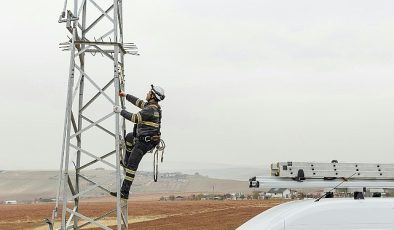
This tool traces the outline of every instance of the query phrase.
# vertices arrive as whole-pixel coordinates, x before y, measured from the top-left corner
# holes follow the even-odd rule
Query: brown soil
[[[190,229],[205,229],[209,230],[234,229],[254,216],[269,208],[284,202],[279,200],[249,201],[132,201],[129,201],[129,225],[130,229],[136,229],[147,230],[155,229],[159,230]],[[47,204],[29,204],[7,205],[0,205],[0,229],[49,229],[44,227],[43,219],[50,217],[54,204],[51,203]],[[109,202],[85,202],[80,204],[80,212],[85,215],[90,217],[99,215],[114,208],[116,204]],[[115,215],[105,219],[105,225],[112,225],[116,224]]]

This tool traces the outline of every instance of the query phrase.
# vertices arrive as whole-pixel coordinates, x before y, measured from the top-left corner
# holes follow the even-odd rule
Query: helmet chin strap
[[[154,93],[152,93],[151,92],[150,97],[148,101],[154,100],[157,101],[156,97],[152,94]]]

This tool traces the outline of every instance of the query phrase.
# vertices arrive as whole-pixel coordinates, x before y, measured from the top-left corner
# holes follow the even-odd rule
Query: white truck
[[[330,163],[300,162],[281,162],[271,165],[271,176],[267,177],[254,177],[250,179],[250,187],[281,188],[320,188],[331,189],[325,196],[330,197],[334,194],[330,192],[337,188],[345,188],[360,189],[354,194],[354,198],[331,198],[311,199],[294,201],[282,204],[267,210],[241,225],[237,230],[357,230],[364,230],[368,229],[381,230],[394,230],[394,198],[382,198],[378,197],[368,198],[364,198],[364,193],[367,188],[394,188],[394,164],[374,164],[340,163],[334,161]]]
[[[369,229],[380,230],[394,230],[394,198],[368,198],[364,199],[336,198],[328,198],[322,199],[316,202],[312,199],[295,201],[290,202],[279,205],[267,210],[248,221],[236,230],[346,230],[365,230]]]

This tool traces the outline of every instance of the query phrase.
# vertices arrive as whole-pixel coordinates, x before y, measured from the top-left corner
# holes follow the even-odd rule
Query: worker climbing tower
[[[88,225],[105,229],[112,229],[108,226],[117,226],[116,229],[128,229],[127,208],[127,202],[119,197],[111,198],[113,205],[110,209],[93,217],[86,214],[80,201],[84,197],[107,196],[111,190],[119,192],[123,175],[120,164],[124,151],[125,122],[114,110],[114,106],[124,106],[124,99],[119,97],[118,92],[124,88],[124,54],[138,55],[136,47],[133,43],[123,43],[123,27],[122,0],[79,0],[69,1],[65,0],[63,10],[59,18],[59,23],[66,25],[68,40],[60,44],[60,49],[70,52],[67,97],[61,155],[60,171],[56,204],[52,214],[52,219],[48,221],[50,228],[58,228],[58,223],[54,224],[57,218],[61,218],[60,230],[79,229]],[[106,217],[111,217],[112,222],[102,221]],[[107,174],[106,178],[100,177],[103,173]],[[104,180],[110,175],[110,181]]]

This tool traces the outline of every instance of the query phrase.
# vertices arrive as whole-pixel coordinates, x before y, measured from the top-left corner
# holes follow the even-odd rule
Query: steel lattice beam
[[[71,38],[66,42],[60,43],[60,48],[70,53],[67,96],[59,176],[58,190],[55,209],[52,214],[51,228],[61,208],[61,230],[76,229],[90,225],[104,229],[112,229],[99,222],[103,218],[116,213],[117,229],[128,229],[127,210],[127,202],[121,200],[119,195],[114,200],[117,207],[96,217],[89,217],[79,211],[79,204],[82,197],[97,189],[108,192],[114,189],[119,193],[122,178],[124,173],[120,166],[120,160],[123,155],[123,137],[125,133],[125,120],[112,111],[113,106],[124,105],[124,98],[118,97],[118,92],[124,89],[124,54],[138,55],[136,47],[133,43],[123,43],[122,0],[109,0],[105,4],[97,0],[79,0],[69,1],[65,0],[63,11],[59,19],[59,23],[65,23],[67,31],[71,32]],[[94,127],[110,138],[107,144],[111,150],[105,154],[90,150],[87,146],[87,138],[92,132],[86,132]],[[87,169],[97,163],[103,164],[116,172],[114,178],[104,182],[98,182],[84,174]],[[105,85],[98,78],[99,73],[95,72],[95,68],[86,68],[88,62],[91,66],[92,60],[103,57],[108,63],[108,68],[114,74],[104,79]],[[89,108],[100,103],[96,100],[101,97],[111,110],[103,111],[104,115],[96,120],[86,114]],[[95,92],[88,100],[84,97],[89,86]],[[96,18],[86,19],[89,11],[100,13]],[[112,128],[105,127],[102,123],[113,119],[114,124]],[[105,25],[107,29],[103,31],[98,25]],[[69,168],[70,162],[74,163],[74,169]],[[108,91],[112,89],[116,92],[111,95]],[[76,155],[71,154],[71,150],[76,151]],[[75,72],[80,76],[75,78]],[[68,207],[71,201],[73,207]],[[100,53],[101,55],[88,55]],[[80,183],[81,178],[85,183]],[[110,187],[115,183],[115,188]],[[75,172],[75,178],[71,177]],[[111,156],[116,158],[111,160]]]

